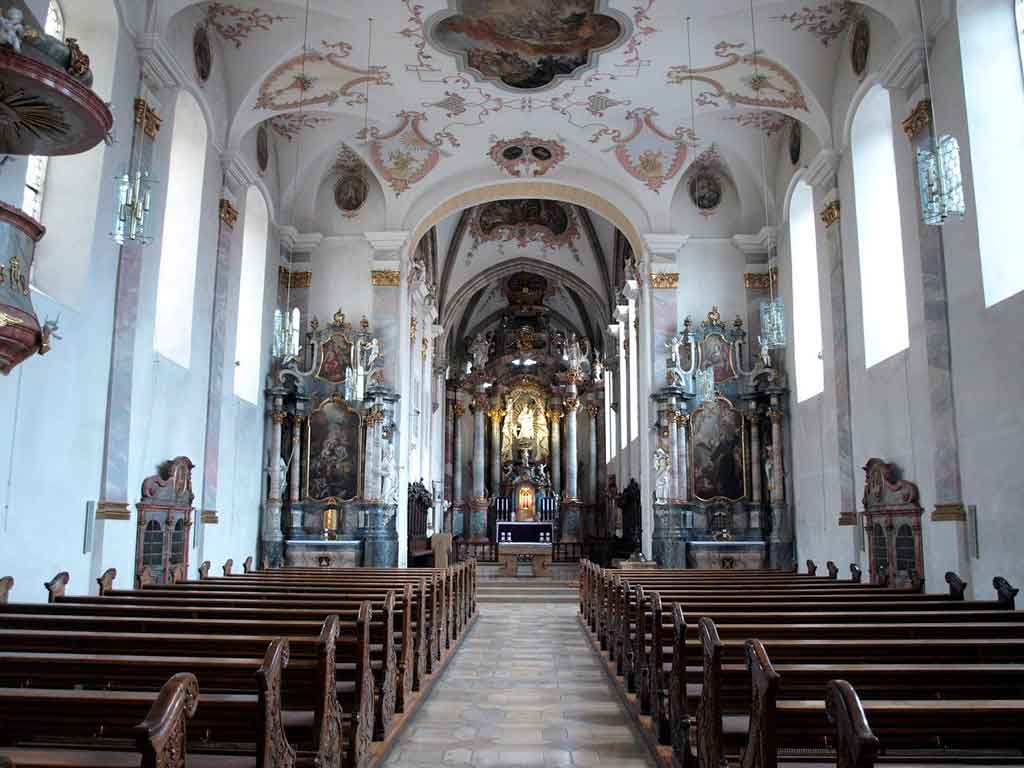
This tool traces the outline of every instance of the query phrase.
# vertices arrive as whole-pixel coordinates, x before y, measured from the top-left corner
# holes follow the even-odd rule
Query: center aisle
[[[653,765],[595,659],[576,617],[577,604],[543,604],[479,603],[479,619],[448,668],[393,749],[385,764],[389,768],[426,768],[434,766],[472,766],[480,768],[538,768],[544,766],[605,766],[619,768],[645,768]]]

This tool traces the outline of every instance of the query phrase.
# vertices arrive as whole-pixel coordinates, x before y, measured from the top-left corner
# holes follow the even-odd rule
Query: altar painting
[[[362,464],[361,421],[360,415],[337,396],[323,401],[310,415],[307,433],[306,494],[308,498],[322,501],[331,498],[344,502],[359,496],[360,470]]]
[[[321,360],[315,377],[333,384],[339,384],[345,381],[350,365],[352,344],[341,335],[335,334],[321,345]]]
[[[714,372],[714,381],[716,385],[736,378],[732,360],[732,346],[721,333],[710,333],[705,335],[701,343],[701,368],[711,367]]]
[[[725,397],[719,397],[712,401],[704,404],[692,413],[690,423],[690,453],[694,495],[701,501],[737,501],[747,496],[746,445],[742,414]]]

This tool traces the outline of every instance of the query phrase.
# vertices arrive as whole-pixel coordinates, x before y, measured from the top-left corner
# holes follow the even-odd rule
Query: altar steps
[[[483,603],[500,603],[567,604],[578,603],[578,585],[576,581],[549,579],[539,579],[527,576],[513,578],[503,577],[488,579],[479,579],[478,584],[477,601]]]

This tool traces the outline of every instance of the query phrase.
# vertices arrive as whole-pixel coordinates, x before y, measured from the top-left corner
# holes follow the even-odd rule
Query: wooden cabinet
[[[193,498],[191,479],[192,462],[184,456],[161,463],[157,474],[147,478],[142,484],[142,498],[137,505],[138,515],[135,572],[135,583],[137,588],[147,583],[171,583],[186,578],[189,564],[189,537],[192,524]]]
[[[922,588],[924,575],[923,549],[921,523],[922,510],[916,484],[897,478],[896,467],[879,459],[871,458],[863,469],[867,472],[863,499],[865,531],[868,543],[870,579],[872,583],[898,587]]]

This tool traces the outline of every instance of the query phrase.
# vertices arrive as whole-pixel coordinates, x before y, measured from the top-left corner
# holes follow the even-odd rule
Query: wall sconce
[[[115,178],[117,185],[115,192],[115,206],[112,237],[115,242],[122,245],[128,242],[136,242],[146,246],[152,241],[150,213],[152,201],[152,189],[158,182],[150,176],[148,171],[125,172]]]

